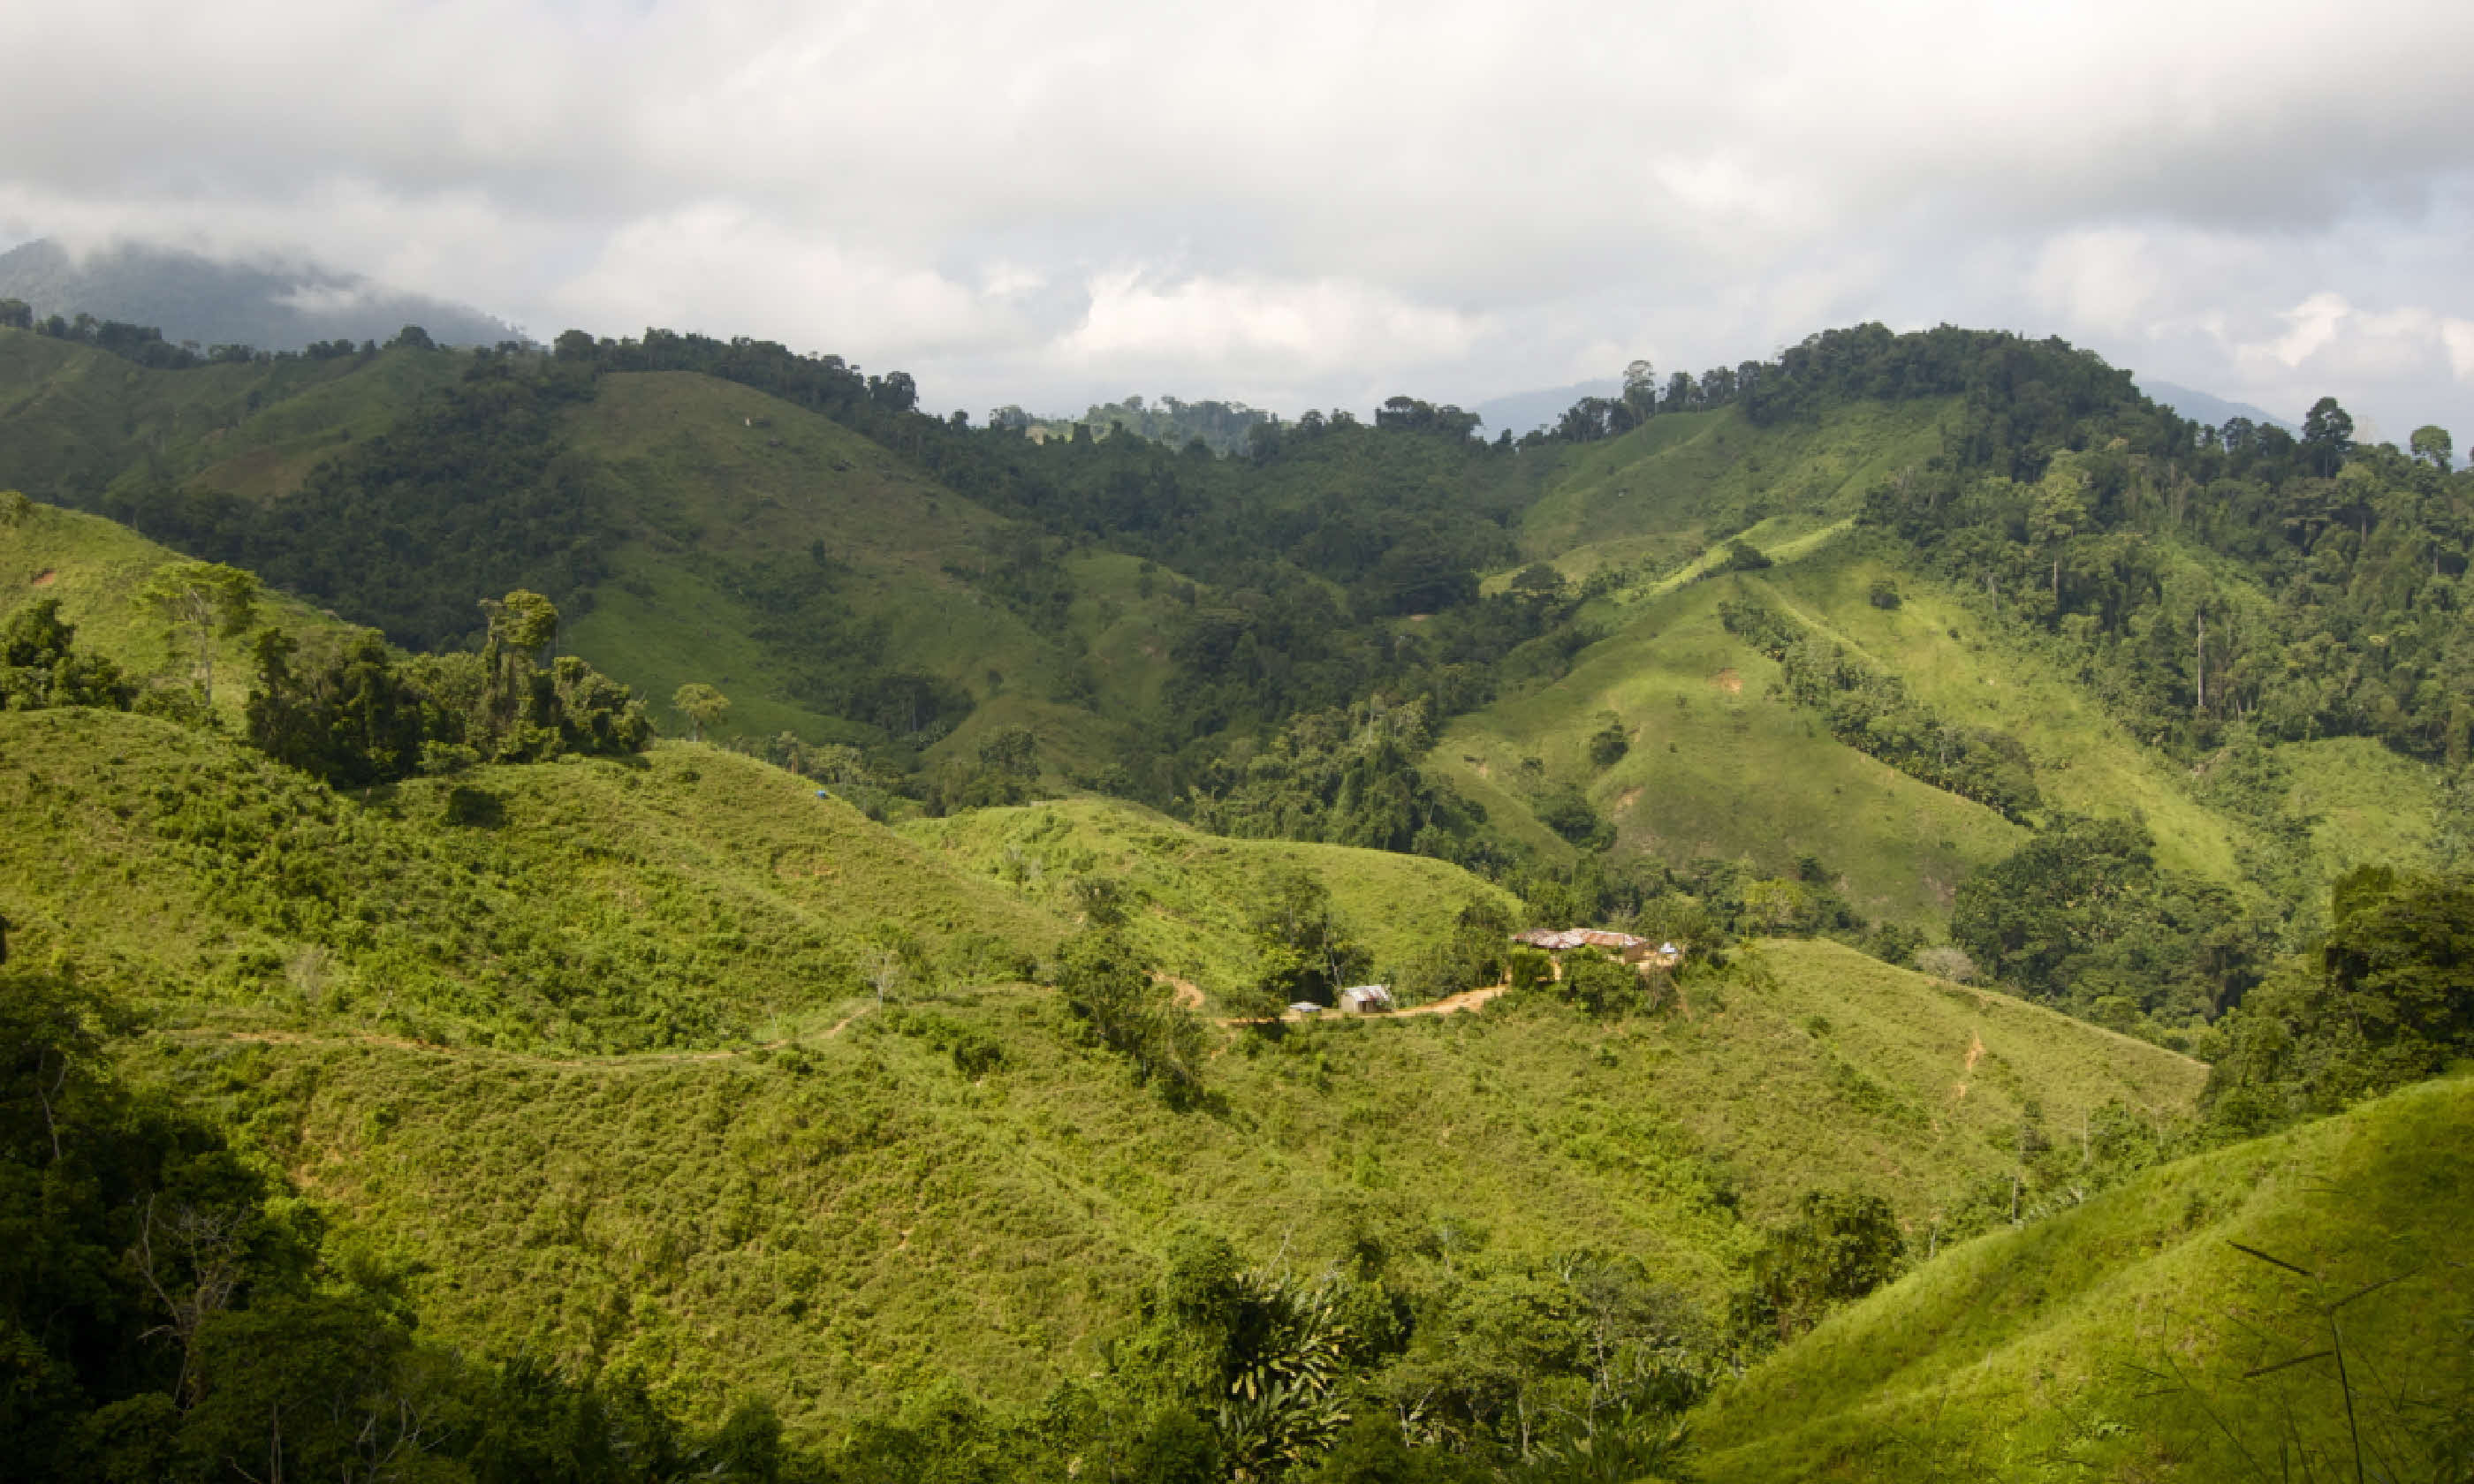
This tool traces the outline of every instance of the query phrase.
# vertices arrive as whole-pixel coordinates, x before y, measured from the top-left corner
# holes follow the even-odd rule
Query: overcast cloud
[[[918,374],[931,406],[1069,408],[1128,392],[1233,396],[1291,411],[1404,392],[1460,401],[1612,373],[1637,354],[1674,370],[1745,359],[1833,323],[1953,322],[2069,336],[2122,365],[2288,414],[2332,392],[2392,439],[2432,420],[2474,433],[2474,6],[2430,0],[2018,3],[1384,4],[1128,5],[297,1],[280,5],[32,0],[0,12],[0,241],[49,234],[76,246],[133,236],[232,254],[297,253],[501,314],[543,338],[570,325],[627,334],[651,324],[769,337]]]

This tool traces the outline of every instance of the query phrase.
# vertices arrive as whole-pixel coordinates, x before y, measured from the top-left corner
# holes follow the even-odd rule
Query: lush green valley
[[[2082,351],[1976,332],[1831,331],[1765,362],[1632,384],[1517,442],[1414,398],[1287,421],[1224,403],[1099,406],[1078,425],[927,415],[908,375],[671,332],[467,353],[400,342],[183,357],[138,334],[0,325],[0,1450],[43,1478],[257,1478],[262,1455],[341,1478],[1298,1479],[2463,1477],[2474,1423],[2462,1171],[2474,1042],[2473,476],[2352,436],[2332,401],[2304,431],[2189,425]],[[1682,945],[1678,963],[1515,946],[1516,930],[1582,925]],[[1391,987],[1393,1014],[1306,1013],[1362,983]]]

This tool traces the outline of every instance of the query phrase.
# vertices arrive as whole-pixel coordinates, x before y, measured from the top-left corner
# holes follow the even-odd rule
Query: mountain
[[[2379,1377],[2429,1376],[2362,1414],[2441,1460],[2464,1413],[2458,1354],[2413,1369],[2464,1312],[2450,1160],[2468,1021],[2468,477],[2321,438],[2204,446],[2123,373],[2056,343],[1857,325],[1501,447],[1422,402],[1249,431],[1242,455],[1143,438],[1041,441],[921,414],[909,376],[674,332],[475,353],[400,343],[177,365],[132,341],[0,331],[0,1215],[26,1235],[0,1264],[9,1454],[56,1476],[200,1477],[276,1447],[298,1476],[1297,1480],[2004,1475],[2059,1462],[2101,1477],[2216,1476],[2266,1428],[2324,1472],[2336,1420],[2315,1357],[2173,1322],[2223,1310],[2284,1334],[2367,1283],[2343,1324]],[[1581,924],[1683,945],[1676,964],[1514,948],[1515,930]],[[1406,1014],[1281,1014],[1378,981]],[[2122,1376],[2183,1366],[2178,1401]]]
[[[0,299],[24,300],[38,317],[84,315],[156,327],[173,344],[247,346],[265,350],[299,350],[314,343],[336,340],[389,342],[406,325],[422,326],[438,344],[485,346],[519,337],[517,329],[476,309],[384,287],[359,275],[304,263],[279,261],[223,261],[167,247],[123,242],[77,254],[49,239],[36,239],[0,253]]]
[[[1581,382],[1565,387],[1515,393],[1482,401],[1470,409],[1484,419],[1483,427],[1490,435],[1508,430],[1516,439],[1535,429],[1552,427],[1565,410],[1586,396],[1613,396],[1621,391],[1621,383],[1613,377]]]
[[[2259,425],[2274,425],[2294,433],[2300,429],[2298,423],[2276,416],[2253,405],[2230,400],[2151,377],[2143,376],[2140,381],[2143,390],[2160,403],[2171,408],[2186,419],[2216,427],[2237,418],[2246,419]]]

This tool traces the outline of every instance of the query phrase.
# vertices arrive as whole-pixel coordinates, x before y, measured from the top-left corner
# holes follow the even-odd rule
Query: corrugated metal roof
[[[1644,945],[1647,940],[1624,933],[1610,930],[1584,928],[1569,928],[1562,930],[1532,929],[1514,935],[1513,941],[1555,951],[1583,946],[1628,948]]]

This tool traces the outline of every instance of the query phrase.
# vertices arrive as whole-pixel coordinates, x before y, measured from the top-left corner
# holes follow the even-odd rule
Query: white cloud
[[[1056,343],[1057,359],[1070,368],[1120,367],[1156,370],[1194,367],[1233,372],[1253,380],[1274,370],[1309,375],[1385,371],[1465,357],[1486,326],[1479,318],[1413,303],[1368,286],[1331,280],[1304,282],[1191,276],[1168,282],[1139,269],[1121,269],[1099,275],[1090,282],[1090,305],[1082,323]]]
[[[210,9],[161,0],[0,8],[0,230],[177,237],[229,252],[302,251],[414,290],[470,300],[544,332],[571,317],[603,333],[658,323],[764,333],[878,364],[911,355],[952,376],[1249,375],[1296,404],[1421,369],[1461,399],[1569,375],[1596,346],[1655,342],[1680,365],[1733,361],[1854,317],[2059,328],[2195,381],[2349,367],[2365,394],[2453,396],[2459,360],[2436,392],[2401,355],[2244,352],[2308,328],[2277,318],[2316,294],[2462,314],[2474,298],[2468,254],[2474,8],[2443,0],[2025,3],[1767,1],[1708,7],[1299,1],[1136,11],[1088,0],[245,0]],[[2377,326],[2349,309],[2346,344],[2405,344],[2446,331]]]
[[[553,305],[574,323],[632,330],[677,324],[683,287],[691,285],[700,329],[785,340],[805,348],[865,345],[877,355],[917,356],[1000,344],[1007,328],[1004,312],[973,289],[934,273],[843,245],[827,228],[797,229],[731,203],[707,203],[625,224],[614,231],[597,258],[555,291]]]
[[[2450,317],[2441,323],[2441,335],[2451,369],[2456,380],[2462,383],[2474,382],[2474,322]]]

